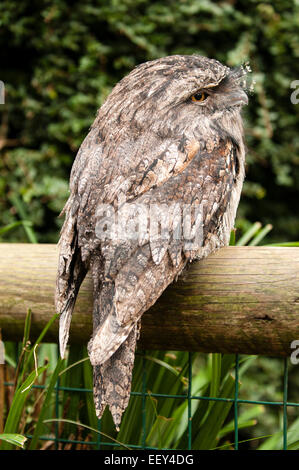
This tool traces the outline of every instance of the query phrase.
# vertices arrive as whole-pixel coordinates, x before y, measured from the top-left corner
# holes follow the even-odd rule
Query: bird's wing
[[[85,179],[85,175],[81,175],[88,166],[90,151],[93,139],[89,133],[80,147],[73,165],[70,186],[70,195],[61,214],[65,214],[65,220],[61,231],[59,243],[60,252],[59,255],[55,294],[55,304],[56,310],[60,315],[59,340],[61,357],[64,357],[66,346],[68,341],[71,318],[80,286],[85,277],[88,270],[88,259],[83,260],[82,253],[80,246],[78,230],[78,221],[80,204],[81,200],[80,193],[80,183],[84,185]]]
[[[99,204],[114,204],[120,194],[124,194],[127,202],[147,192],[152,188],[163,184],[170,178],[181,173],[190,163],[195,156],[199,148],[199,143],[195,141],[187,142],[178,141],[176,143],[150,135],[148,139],[143,138],[140,142],[136,139],[134,143],[127,146],[123,144],[123,136],[121,132],[113,141],[108,144],[103,141],[96,127],[92,127],[89,133],[82,143],[73,165],[70,181],[70,196],[62,212],[65,216],[65,221],[62,229],[59,243],[60,247],[59,263],[55,297],[56,309],[61,314],[60,321],[60,349],[63,357],[68,338],[71,317],[78,291],[88,269],[90,257],[95,248],[99,248],[99,241],[95,236],[96,211]]]
[[[187,261],[197,257],[205,256],[221,246],[227,244],[234,217],[234,207],[230,208],[236,173],[236,163],[234,149],[232,143],[225,143],[213,151],[195,155],[181,173],[168,178],[160,186],[153,185],[137,198],[137,203],[142,204],[148,200],[153,204],[161,205],[166,202],[169,206],[179,204],[190,207],[191,227],[196,226],[195,213],[198,208],[199,221],[198,232],[202,231],[198,244],[193,245],[193,240],[175,239],[171,236],[155,241],[148,239],[139,244],[137,240],[115,245],[108,241],[102,244],[105,254],[105,275],[107,280],[112,279],[111,286],[113,297],[105,294],[101,301],[102,306],[110,302],[110,312],[102,317],[94,331],[93,338],[89,345],[90,360],[95,365],[106,361],[124,341],[141,316],[159,297],[165,289],[183,269]],[[168,250],[169,256],[165,256]]]
[[[233,211],[229,209],[234,183],[236,165],[233,145],[229,144],[218,147],[200,148],[200,142],[167,142],[138,143],[139,150],[125,148],[112,158],[114,154],[111,148],[105,147],[93,128],[82,145],[73,166],[70,185],[71,193],[65,208],[66,218],[60,241],[61,248],[56,299],[61,311],[60,334],[60,345],[62,356],[66,346],[72,311],[80,284],[87,270],[91,270],[94,286],[94,306],[93,310],[94,332],[88,347],[90,360],[94,367],[95,401],[97,414],[99,418],[108,404],[117,428],[129,397],[135,347],[138,334],[138,324],[142,315],[157,299],[182,270],[193,252],[184,246],[184,241],[171,238],[156,244],[150,240],[134,240],[115,243],[111,240],[100,241],[96,235],[96,212],[99,204],[114,204],[122,191],[127,201],[146,203],[168,204],[182,202],[187,205],[202,206],[202,222],[203,226],[202,257],[223,244],[234,218]],[[226,236],[218,236],[223,226]]]

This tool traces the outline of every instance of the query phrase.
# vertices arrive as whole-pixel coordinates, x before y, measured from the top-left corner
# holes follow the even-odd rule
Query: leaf
[[[27,440],[27,438],[26,437],[19,434],[7,433],[3,433],[5,434],[0,434],[0,440],[1,440],[19,447],[24,448],[24,445]]]
[[[43,371],[47,369],[47,366],[42,366],[31,372],[24,382],[17,390],[15,394],[7,417],[4,429],[4,433],[7,434],[15,433],[18,431],[20,419],[24,409],[24,405],[27,397],[36,379]],[[1,450],[9,450],[13,447],[7,443],[2,443],[0,447]]]

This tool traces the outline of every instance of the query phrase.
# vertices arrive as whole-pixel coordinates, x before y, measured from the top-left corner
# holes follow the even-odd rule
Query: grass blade
[[[259,244],[262,239],[264,239],[267,234],[271,231],[273,227],[271,224],[268,224],[264,227],[257,233],[249,244],[249,246],[255,246]]]
[[[48,330],[54,322],[59,316],[59,314],[54,314],[47,324],[46,325],[39,336],[31,349],[25,362],[20,373],[20,376],[19,383],[21,383],[28,368],[33,357],[35,349],[41,342]]]
[[[0,434],[0,440],[1,440],[19,447],[24,448],[24,445],[27,440],[27,438],[26,437],[19,434],[14,434],[6,433],[4,434]]]
[[[49,384],[46,390],[46,395],[44,399],[37,423],[36,423],[34,432],[29,446],[29,450],[35,450],[38,444],[38,440],[42,434],[43,430],[45,426],[44,421],[52,398],[52,394],[55,386],[57,382],[58,377],[65,363],[61,358],[59,358],[55,369],[53,373]]]
[[[243,246],[247,244],[251,238],[255,236],[257,232],[261,229],[262,225],[260,222],[255,222],[250,228],[250,229],[246,231],[244,235],[240,238],[236,244],[238,246]]]
[[[4,433],[6,434],[17,433],[21,416],[24,409],[24,405],[27,397],[35,381],[38,377],[48,366],[42,366],[31,372],[24,382],[17,390],[14,396],[7,418],[4,429]],[[1,450],[9,450],[13,447],[11,444],[3,442],[0,447]]]
[[[267,244],[263,246],[281,247],[298,247],[299,245],[299,241],[296,241],[292,242],[285,242],[277,243]]]
[[[16,194],[11,194],[10,199],[12,203],[15,207],[16,208],[19,215],[22,220],[22,222],[26,220],[26,222],[29,218],[27,215],[24,205],[21,200]],[[23,226],[26,234],[30,243],[38,243],[37,237],[31,225],[25,224],[23,222]]]
[[[11,230],[12,230],[22,225],[24,228],[25,230],[25,227],[32,227],[32,223],[31,222],[26,220],[21,220],[23,221],[17,221],[0,228],[0,236]]]

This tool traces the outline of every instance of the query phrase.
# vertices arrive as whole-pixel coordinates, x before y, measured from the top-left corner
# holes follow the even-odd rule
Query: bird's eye
[[[192,95],[191,100],[194,102],[203,102],[208,96],[208,94],[203,92],[198,92],[200,93],[195,93],[197,94]]]

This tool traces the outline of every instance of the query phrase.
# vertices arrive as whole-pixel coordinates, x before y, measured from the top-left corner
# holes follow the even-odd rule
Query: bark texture
[[[198,262],[191,263],[179,279],[170,285],[155,304],[143,315],[141,333],[138,347],[144,349],[181,350],[211,352],[256,354],[275,356],[287,356],[291,354],[290,343],[299,337],[299,248],[259,247],[226,247]],[[42,329],[55,312],[54,305],[54,292],[58,258],[58,250],[56,245],[13,244],[0,244],[0,324],[3,340],[21,341],[23,334],[24,320],[28,309],[32,310],[32,340],[36,338]],[[92,281],[88,275],[81,287],[71,324],[70,343],[87,343],[92,333]],[[49,331],[45,341],[58,342],[58,320]]]

